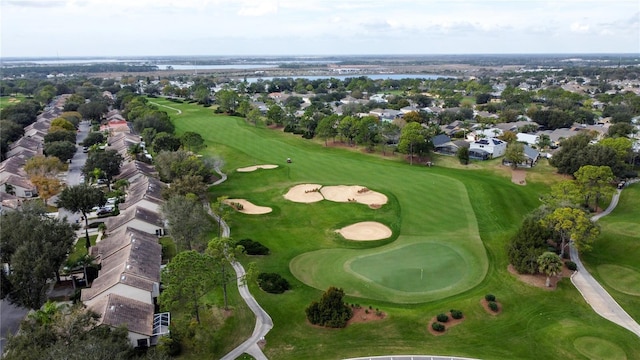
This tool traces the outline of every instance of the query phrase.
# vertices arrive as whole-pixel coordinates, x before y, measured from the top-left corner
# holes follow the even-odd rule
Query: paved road
[[[580,259],[577,250],[571,244],[570,251],[571,260],[577,264],[579,271],[577,271],[571,276],[571,280],[586,301],[593,309],[598,314],[604,318],[617,324],[627,329],[640,337],[640,326],[611,296],[593,277],[585,268]],[[617,206],[622,189],[619,189],[614,195],[610,204],[606,210],[601,213],[596,215],[590,219],[594,222],[611,213]],[[629,183],[637,182],[639,180],[635,180]]]
[[[268,359],[264,354],[258,344],[273,326],[272,320],[268,314],[260,306],[250,292],[244,280],[245,271],[242,265],[238,262],[233,261],[232,265],[236,273],[237,284],[240,294],[256,317],[256,323],[251,337],[246,340],[241,344],[223,357],[222,360],[233,360],[245,353],[249,354],[258,360],[266,360]],[[230,237],[230,230],[228,226],[224,221],[220,221],[218,216],[213,212],[208,204],[206,208],[209,214],[221,224],[223,237]],[[218,167],[222,164],[217,164],[215,170],[222,178],[211,185],[217,185],[227,180],[227,175],[221,172]]]

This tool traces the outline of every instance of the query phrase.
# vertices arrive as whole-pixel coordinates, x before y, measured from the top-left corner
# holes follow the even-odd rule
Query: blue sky
[[[361,54],[464,54],[531,53],[640,53],[640,0],[412,0],[122,0],[0,0],[0,57],[126,56],[199,55],[338,55]]]

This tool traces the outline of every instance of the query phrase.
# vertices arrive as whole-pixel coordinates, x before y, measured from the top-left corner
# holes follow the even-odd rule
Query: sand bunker
[[[386,204],[388,200],[386,195],[370,190],[365,187],[356,185],[352,186],[338,185],[340,186],[330,186],[322,187],[320,190],[325,199],[338,202],[356,202],[370,205],[379,205]]]
[[[268,207],[258,206],[244,199],[227,199],[223,202],[237,209],[236,210],[242,213],[256,215],[260,214],[264,214],[272,212],[272,208]],[[234,204],[241,204],[241,209],[238,209],[238,206]]]
[[[323,185],[315,184],[302,184],[292,187],[284,196],[284,198],[291,201],[301,203],[311,203],[320,201],[324,199],[324,198],[320,192],[314,190],[320,189]]]
[[[259,165],[241,168],[238,168],[237,171],[240,172],[251,172],[260,169],[273,169],[278,167],[278,165],[272,165],[269,164],[265,165]]]
[[[337,233],[341,234],[344,238],[349,240],[364,241],[380,240],[388,238],[392,235],[392,231],[385,225],[377,222],[362,222],[350,225],[341,229],[336,230]]]

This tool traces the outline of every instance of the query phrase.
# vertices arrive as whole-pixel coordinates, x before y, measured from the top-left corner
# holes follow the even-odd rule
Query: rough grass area
[[[389,354],[444,354],[489,359],[585,359],[574,345],[574,341],[585,336],[603,340],[614,345],[629,359],[639,359],[640,338],[595,314],[569,281],[563,280],[553,293],[521,283],[507,271],[506,243],[520,225],[524,216],[540,205],[539,196],[549,191],[549,184],[558,179],[549,169],[540,168],[540,177],[527,177],[527,186],[514,185],[497,160],[462,169],[440,166],[428,167],[407,164],[401,156],[370,155],[357,148],[324,147],[320,142],[304,140],[297,136],[249,124],[242,118],[214,115],[212,110],[195,105],[172,103],[163,99],[152,100],[180,109],[183,114],[171,115],[178,132],[195,131],[204,136],[207,146],[202,155],[223,157],[229,180],[209,190],[213,199],[220,196],[247,198],[273,208],[273,212],[258,218],[242,214],[231,214],[230,223],[234,239],[251,238],[272,249],[269,256],[240,258],[243,263],[255,262],[258,272],[278,272],[292,284],[292,290],[278,295],[265,293],[253,282],[249,283],[252,293],[274,320],[274,327],[266,337],[265,355],[273,359],[332,359]],[[348,277],[355,278],[347,261],[361,255],[379,257],[383,250],[428,242],[447,245],[458,251],[471,278],[469,283],[443,298],[434,295],[410,304],[359,294],[367,289],[363,281],[349,282]],[[305,279],[327,279],[331,276],[344,285],[348,303],[371,305],[385,310],[386,318],[379,322],[353,324],[342,330],[330,330],[309,326],[303,310],[325,290],[310,286]],[[376,210],[353,204],[330,203],[296,204],[284,200],[283,195],[291,186],[303,183],[320,183],[326,185],[357,184],[388,195],[389,203]],[[368,242],[344,241],[332,230],[360,221],[378,221],[390,226],[394,234],[390,239]],[[466,322],[448,330],[445,336],[435,337],[428,334],[427,325],[432,315],[453,308],[463,310]],[[477,300],[488,293],[496,294],[504,308],[499,317],[487,314]],[[624,257],[622,266],[627,266],[640,256],[629,240],[612,259],[605,258],[603,263],[617,264],[615,257]],[[250,164],[278,164],[278,169],[240,174],[232,170]],[[328,251],[347,257],[333,260],[334,264],[320,264],[330,258],[308,255]],[[243,331],[230,329],[226,336],[234,343]],[[291,262],[299,256],[308,256],[308,264]],[[376,276],[374,269],[358,268],[358,272]],[[388,296],[401,291],[385,289],[379,293]],[[447,276],[442,264],[435,275]],[[637,224],[639,216],[622,220]],[[326,266],[331,268],[331,274],[320,274]],[[209,359],[219,357],[219,353],[208,352]],[[385,279],[377,278],[376,283],[385,283]],[[296,277],[289,269],[296,267]]]

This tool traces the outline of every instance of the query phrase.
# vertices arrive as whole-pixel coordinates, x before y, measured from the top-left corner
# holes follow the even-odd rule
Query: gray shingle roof
[[[154,308],[153,304],[149,304],[138,301],[115,294],[109,294],[102,299],[91,306],[90,309],[102,316],[98,323],[115,327],[122,326],[126,326],[129,331],[149,336],[153,335],[153,322]]]

